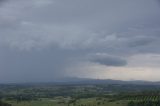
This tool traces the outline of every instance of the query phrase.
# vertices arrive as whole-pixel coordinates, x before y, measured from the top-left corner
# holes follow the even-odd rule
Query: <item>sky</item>
[[[137,80],[160,81],[160,6],[160,0],[0,0],[0,83],[9,82],[30,82],[55,81],[69,77],[86,78],[106,79],[127,80]]]

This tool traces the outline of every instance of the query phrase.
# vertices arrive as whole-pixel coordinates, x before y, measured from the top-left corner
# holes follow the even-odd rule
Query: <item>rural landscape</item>
[[[105,80],[88,80],[84,82],[74,82],[48,83],[42,83],[14,84],[1,84],[0,87],[0,96],[1,100],[0,102],[0,106],[160,106],[160,83],[142,82],[129,82],[131,83],[123,81]]]
[[[0,106],[160,106],[160,0],[0,0]]]

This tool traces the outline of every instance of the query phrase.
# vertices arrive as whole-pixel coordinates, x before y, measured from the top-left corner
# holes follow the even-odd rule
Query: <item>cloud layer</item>
[[[150,54],[154,56],[159,55],[160,51],[159,47],[160,43],[160,10],[160,4],[155,0],[150,1],[142,0],[133,0],[135,1],[123,0],[120,1],[116,0],[85,0],[80,1],[70,0],[65,1],[63,0],[13,0],[0,0],[0,74],[0,80],[5,82],[28,81],[50,81],[64,77],[70,76],[70,72],[75,73],[75,77],[79,77],[81,73],[79,66],[84,67],[94,67],[95,64],[107,70],[106,67],[114,67],[118,70],[119,67],[129,67],[134,66],[136,62],[143,61],[136,67],[141,67],[156,66],[157,62],[147,63],[142,54],[146,55]],[[88,68],[86,68],[85,76],[90,77],[90,72]],[[104,74],[97,69],[97,73]],[[134,61],[129,61],[134,57]],[[142,59],[140,61],[136,58]]]

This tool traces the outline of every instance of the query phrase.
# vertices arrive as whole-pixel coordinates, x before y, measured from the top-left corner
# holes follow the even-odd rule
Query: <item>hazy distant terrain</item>
[[[67,82],[39,83],[32,83],[10,84],[0,84],[0,91],[1,103],[5,103],[7,104],[1,106],[10,106],[8,105],[17,106],[140,106],[136,104],[141,104],[141,106],[148,106],[148,100],[149,102],[153,106],[160,106],[158,105],[154,105],[160,103],[160,87],[159,83],[155,83],[142,81],[136,81],[128,82],[130,81],[110,80],[100,80],[88,79],[78,80],[77,78],[77,81],[69,82],[65,81]]]

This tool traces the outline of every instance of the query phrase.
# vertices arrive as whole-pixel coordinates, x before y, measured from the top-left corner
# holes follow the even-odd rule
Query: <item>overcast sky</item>
[[[30,82],[53,81],[69,77],[90,78],[108,79],[129,80],[143,80],[160,81],[160,8],[160,4],[159,0],[0,0],[0,82]]]

